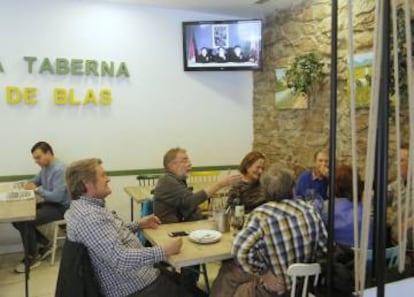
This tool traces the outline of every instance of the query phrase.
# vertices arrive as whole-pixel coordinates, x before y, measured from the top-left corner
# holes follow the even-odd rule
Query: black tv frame
[[[232,20],[220,20],[198,21],[188,21],[182,22],[182,29],[183,57],[184,71],[261,71],[263,68],[263,20],[259,19],[236,19]],[[201,25],[205,24],[209,25],[222,24],[231,24],[244,23],[247,22],[260,22],[261,26],[259,48],[260,54],[259,52],[258,63],[255,65],[250,65],[246,66],[242,65],[238,66],[234,65],[234,63],[230,64],[224,63],[223,64],[215,63],[215,66],[198,66],[196,67],[188,65],[187,57],[188,51],[187,52],[188,47],[186,35],[186,27],[193,25]]]

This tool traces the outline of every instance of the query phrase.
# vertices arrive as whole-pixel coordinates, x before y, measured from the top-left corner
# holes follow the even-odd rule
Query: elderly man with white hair
[[[230,296],[245,297],[255,296],[260,297],[280,295],[284,296],[290,288],[290,282],[286,273],[289,266],[294,263],[300,263],[314,262],[317,256],[326,252],[326,246],[327,232],[318,211],[311,205],[301,199],[293,199],[293,192],[294,182],[293,175],[287,170],[272,165],[261,178],[266,200],[270,201],[258,207],[251,212],[245,224],[244,229],[239,232],[234,241],[232,251],[235,260],[228,261],[223,264],[213,285],[211,297],[226,297]]]

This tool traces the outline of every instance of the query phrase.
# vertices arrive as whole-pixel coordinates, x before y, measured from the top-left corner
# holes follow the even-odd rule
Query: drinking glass
[[[234,235],[235,235],[242,229],[244,222],[244,216],[232,216],[231,223],[231,227],[232,225]]]

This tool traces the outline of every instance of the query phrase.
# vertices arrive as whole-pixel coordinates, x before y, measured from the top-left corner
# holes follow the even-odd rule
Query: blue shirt
[[[52,163],[46,167],[42,167],[41,171],[33,178],[32,182],[36,184],[39,187],[35,191],[36,194],[44,198],[48,202],[59,203],[66,207],[69,207],[70,201],[70,196],[67,190],[65,183],[65,167],[64,163],[56,159]]]
[[[325,200],[327,199],[328,180],[326,177],[320,178],[314,178],[313,175],[312,170],[307,170],[302,173],[299,177],[296,184],[295,191],[295,197],[299,197],[306,198],[309,194],[310,189],[315,191],[315,193],[319,195]]]
[[[353,206],[353,202],[345,198],[335,198],[335,213],[334,236],[334,242],[349,246],[354,246],[354,233]],[[362,215],[363,211],[362,203],[360,201],[358,204],[358,223],[359,237],[361,238]],[[369,234],[368,248],[372,249],[372,223],[369,229]],[[327,221],[327,215],[325,212],[324,220]]]
[[[87,249],[103,295],[107,297],[124,297],[143,289],[155,281],[159,274],[159,270],[152,267],[154,263],[166,260],[165,251],[160,247],[144,248],[135,233],[139,230],[136,223],[125,224],[122,219],[113,212],[106,209],[104,200],[86,197],[81,197],[80,199],[72,201],[70,208],[65,212],[65,218],[67,225],[67,236],[69,240],[83,244]]]

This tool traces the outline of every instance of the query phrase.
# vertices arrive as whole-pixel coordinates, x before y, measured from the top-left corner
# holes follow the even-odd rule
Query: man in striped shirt
[[[239,232],[234,241],[232,251],[235,260],[224,263],[213,286],[211,297],[232,296],[254,296],[259,297],[281,295],[287,294],[290,287],[290,282],[286,273],[289,266],[294,263],[314,262],[318,254],[326,253],[326,246],[327,232],[317,210],[311,205],[300,199],[293,200],[294,179],[289,171],[273,166],[262,176],[262,183],[266,198],[269,202],[258,207],[252,211],[247,220],[243,230]]]
[[[100,286],[101,292],[105,297],[147,297],[151,296],[168,297],[181,297],[179,286],[168,277],[167,273],[153,267],[153,264],[166,260],[167,256],[179,253],[182,245],[182,238],[171,239],[165,246],[144,248],[135,233],[141,228],[156,228],[160,223],[159,219],[153,215],[144,218],[138,223],[131,223],[127,224],[113,212],[106,209],[105,204],[105,198],[112,192],[108,184],[110,180],[106,175],[99,159],[86,159],[72,163],[67,169],[66,174],[67,186],[73,200],[69,209],[64,216],[67,223],[67,236],[69,240],[82,244],[87,248],[89,256]]]

